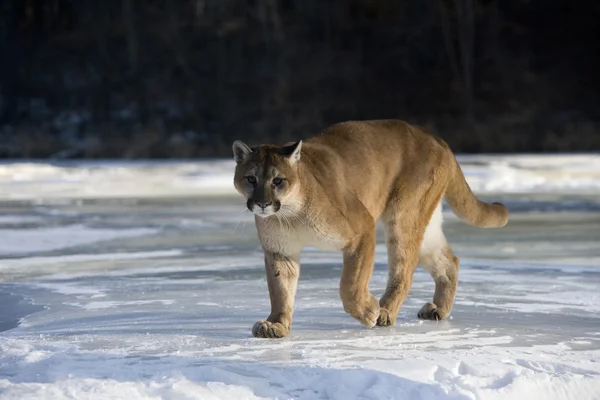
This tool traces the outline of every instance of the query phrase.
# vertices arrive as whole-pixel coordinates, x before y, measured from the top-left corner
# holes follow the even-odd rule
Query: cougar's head
[[[298,163],[301,153],[302,141],[282,146],[270,145],[263,145],[251,148],[239,140],[234,142],[232,147],[236,166],[234,178],[234,185],[238,192],[244,196],[247,208],[255,214],[261,217],[267,217],[279,212],[282,207],[294,201],[294,194],[298,184]]]

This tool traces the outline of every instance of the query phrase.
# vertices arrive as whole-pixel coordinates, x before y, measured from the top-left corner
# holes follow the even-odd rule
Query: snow
[[[424,400],[455,399],[600,400],[600,264],[600,157],[592,155],[528,156],[458,156],[471,185],[484,199],[505,201],[512,210],[510,223],[503,229],[483,230],[466,226],[444,209],[445,231],[461,263],[460,280],[452,318],[438,322],[417,320],[416,313],[433,294],[433,281],[421,268],[394,327],[366,329],[344,312],[338,294],[341,254],[309,248],[302,255],[302,268],[291,335],[278,341],[251,337],[251,326],[270,312],[261,251],[251,216],[232,192],[232,160],[159,162],[3,163],[0,171],[0,399],[399,399]],[[386,283],[386,251],[380,229],[371,289],[379,297]]]
[[[232,184],[234,163],[233,159],[206,161],[169,161],[160,163],[149,161],[59,161],[49,163],[36,161],[24,162],[0,162],[0,198],[20,200],[78,198],[121,198],[125,197],[152,198],[182,196],[237,195]],[[593,154],[579,155],[517,155],[513,156],[475,155],[461,155],[457,156],[470,185],[477,193],[494,193],[501,192],[518,193],[574,191],[585,193],[600,191],[600,155]]]

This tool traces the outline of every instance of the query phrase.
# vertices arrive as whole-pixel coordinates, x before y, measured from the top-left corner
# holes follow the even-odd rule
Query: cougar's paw
[[[436,320],[438,321],[446,318],[448,313],[445,313],[441,310],[433,303],[429,302],[424,305],[418,313],[418,318],[426,320]]]
[[[273,323],[265,320],[263,321],[259,321],[254,324],[252,331],[253,336],[259,338],[281,338],[287,336],[291,329],[278,322]]]
[[[392,316],[389,310],[382,308],[380,310],[380,314],[377,320],[377,325],[382,327],[391,326],[395,324],[395,317]]]
[[[370,297],[366,297],[366,300],[361,299],[359,300],[355,297],[342,297],[344,310],[354,318],[361,322],[365,326],[369,328],[374,327],[379,316],[379,312],[380,308],[379,303],[375,297],[371,295]]]
[[[364,306],[363,311],[359,317],[359,321],[366,327],[371,328],[375,326],[380,315],[380,306],[378,300],[373,296],[371,296],[370,301]]]

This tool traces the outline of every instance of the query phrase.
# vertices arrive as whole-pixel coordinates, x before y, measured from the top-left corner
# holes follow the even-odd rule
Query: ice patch
[[[11,255],[26,254],[64,249],[97,242],[134,237],[151,235],[160,231],[157,229],[143,228],[129,229],[113,229],[91,228],[81,225],[69,225],[71,226],[45,227],[30,229],[0,229],[0,255]]]
[[[176,302],[173,300],[139,300],[135,301],[95,301],[84,304],[80,303],[64,303],[66,304],[82,308],[88,310],[95,310],[104,309],[115,308],[123,306],[140,305],[159,304],[166,306],[174,304]]]
[[[109,274],[111,270],[118,269],[113,274],[130,274],[131,271],[120,269],[124,262],[138,260],[156,260],[172,258],[185,254],[180,250],[158,250],[160,251],[116,253],[86,254],[80,254],[56,256],[46,256],[0,259],[0,281],[5,281],[18,277],[22,278],[46,275],[51,275],[55,278],[80,275]],[[155,272],[157,267],[140,269]]]
[[[166,250],[142,252],[112,253],[88,254],[81,254],[54,256],[44,256],[17,258],[0,260],[0,271],[18,268],[38,266],[45,266],[58,263],[63,264],[88,262],[93,261],[110,261],[143,259],[147,259],[167,257],[174,257],[183,254],[182,250]]]
[[[12,225],[23,224],[38,223],[43,221],[44,219],[40,217],[28,215],[0,215],[0,225]]]
[[[78,284],[70,282],[62,283],[41,282],[34,285],[41,288],[47,289],[59,294],[68,295],[72,295],[78,297],[82,296],[89,297],[93,297],[104,296],[103,291],[97,287],[85,286]]]

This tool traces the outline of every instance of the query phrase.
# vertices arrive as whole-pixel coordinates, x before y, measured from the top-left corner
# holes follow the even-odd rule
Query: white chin
[[[264,210],[259,207],[255,206],[253,209],[253,213],[258,216],[262,218],[265,218],[275,214],[275,211],[274,211],[272,206],[270,206],[264,209]]]

